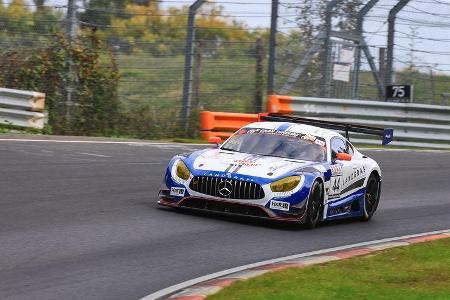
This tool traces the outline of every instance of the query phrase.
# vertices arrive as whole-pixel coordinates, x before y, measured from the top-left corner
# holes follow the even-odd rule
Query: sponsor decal
[[[366,166],[363,166],[359,168],[354,170],[353,172],[346,177],[344,181],[344,185],[350,184],[351,183],[356,179],[360,178],[361,177],[365,178],[366,170]]]
[[[228,178],[233,179],[250,182],[254,182],[254,179],[250,178],[245,178],[237,174],[227,173],[217,173],[209,171],[208,171],[201,174],[203,176],[208,176],[222,178]]]
[[[290,203],[288,202],[279,201],[271,200],[270,203],[270,208],[273,209],[285,211],[289,211],[290,207]]]
[[[338,164],[333,164],[335,165],[330,165],[331,172],[331,176],[338,176],[342,175],[342,165]]]
[[[284,192],[273,192],[274,198],[283,198],[291,196],[291,195],[295,193],[294,192],[295,189],[290,191]]]
[[[283,168],[288,167],[292,165],[292,163],[283,163],[285,164],[281,164],[277,166],[273,166],[269,167],[269,170],[273,172]]]
[[[300,138],[307,140],[311,142],[315,142],[316,139],[318,139],[314,136],[307,134],[304,135]]]
[[[171,187],[170,194],[172,196],[184,196],[185,192],[185,188],[173,187]]]
[[[321,147],[325,147],[326,143],[324,141],[317,139],[313,142],[316,144],[320,145]]]
[[[233,159],[233,164],[237,164],[242,166],[251,167],[259,166],[261,164],[256,163],[252,161],[239,159],[235,159],[234,161]]]
[[[307,134],[294,132],[286,131],[280,131],[276,129],[271,129],[253,128],[249,128],[251,129],[247,129],[247,134],[273,134],[290,137],[303,139],[312,143],[315,143],[322,146],[325,146],[325,142],[323,138],[311,135],[312,134]]]

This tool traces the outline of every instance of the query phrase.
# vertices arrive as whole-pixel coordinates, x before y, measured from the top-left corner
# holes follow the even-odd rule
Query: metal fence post
[[[187,132],[189,125],[189,120],[191,101],[192,77],[192,63],[193,47],[193,43],[195,32],[195,27],[194,29],[196,12],[206,0],[197,0],[189,7],[189,11],[187,25],[186,47],[185,51],[184,74],[182,104],[181,115],[181,128],[184,128],[184,131]]]
[[[67,71],[66,78],[67,82],[66,89],[67,94],[66,96],[65,111],[65,115],[66,123],[70,123],[72,112],[72,108],[74,105],[74,100],[73,93],[75,89],[74,85],[76,80],[76,75],[74,69],[74,64],[72,56],[69,52],[69,55],[67,59]],[[77,35],[76,28],[77,30],[77,11],[76,0],[68,0],[67,5],[67,14],[66,33],[69,44],[69,51],[73,50],[72,49],[72,46],[76,39]]]
[[[321,66],[321,70],[322,76],[320,86],[320,97],[326,98],[330,96],[330,91],[331,69],[331,57],[332,53],[331,44],[332,19],[332,14],[333,10],[339,3],[344,0],[332,0],[328,2],[326,7],[325,18],[325,25],[324,32],[325,34],[323,46],[324,48],[322,58]]]
[[[197,40],[195,44],[196,44],[196,50],[194,56],[193,76],[192,89],[192,105],[197,109],[200,105],[200,90],[201,74],[203,55],[203,50],[204,44],[203,40]]]
[[[352,81],[352,98],[354,99],[358,98],[359,88],[359,78],[361,59],[361,42],[356,48],[354,67],[354,71]],[[359,36],[362,41],[363,35],[363,25],[364,19],[367,14],[375,5],[379,0],[371,0],[364,5],[362,9],[358,12],[357,16],[356,25],[355,31],[357,36]]]
[[[253,112],[259,113],[262,112],[263,100],[263,68],[264,50],[262,38],[258,37],[256,41],[256,51],[255,55],[256,57],[255,80],[255,99]]]
[[[397,14],[408,4],[410,0],[401,0],[390,10],[388,18],[388,28],[387,51],[386,67],[385,76],[385,86],[391,85],[393,82],[393,63],[394,49],[395,27],[395,23]]]
[[[276,53],[276,49],[277,43],[276,38],[277,30],[278,12],[279,0],[272,0],[271,15],[271,24],[270,33],[269,50],[268,69],[268,73],[267,94],[274,94],[275,79],[276,67],[275,68]]]
[[[385,63],[386,55],[386,48],[384,47],[380,47],[379,50],[379,67],[380,77],[384,78],[385,74],[385,69],[386,61]]]

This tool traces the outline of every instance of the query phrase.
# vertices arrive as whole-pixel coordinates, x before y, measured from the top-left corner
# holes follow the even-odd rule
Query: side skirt
[[[365,188],[361,188],[361,189],[345,197],[332,202],[328,202],[326,206],[326,216],[323,220],[333,220],[345,218],[356,217],[362,216],[363,212]]]

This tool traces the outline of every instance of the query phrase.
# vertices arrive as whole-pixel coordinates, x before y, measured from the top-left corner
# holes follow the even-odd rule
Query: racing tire
[[[366,190],[364,195],[364,199],[363,214],[360,218],[361,222],[362,221],[368,222],[372,218],[374,214],[377,209],[379,203],[381,183],[377,175],[376,176],[373,172],[369,177],[366,187]]]
[[[323,208],[323,186],[319,181],[315,181],[311,189],[310,196],[309,194],[307,205],[306,216],[303,224],[305,228],[310,229],[314,229],[317,225],[320,222]]]

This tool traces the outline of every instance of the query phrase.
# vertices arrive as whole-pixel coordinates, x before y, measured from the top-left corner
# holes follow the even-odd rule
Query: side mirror
[[[352,159],[352,155],[345,153],[337,153],[336,159],[339,160],[347,161],[351,161]]]
[[[222,141],[220,137],[214,136],[212,138],[211,136],[208,140],[208,143],[212,144],[216,144],[217,148],[221,142]]]

